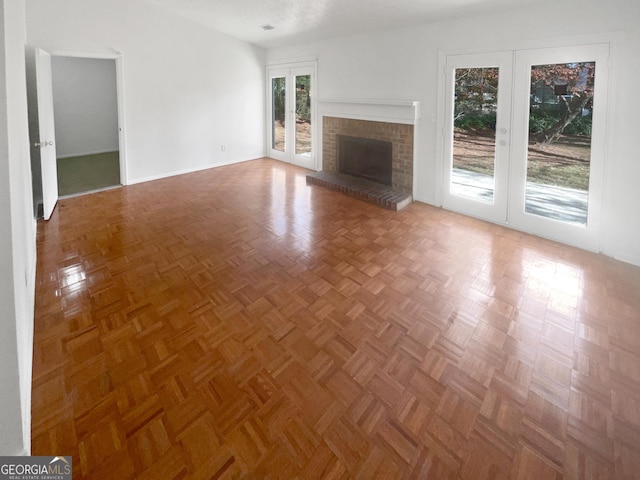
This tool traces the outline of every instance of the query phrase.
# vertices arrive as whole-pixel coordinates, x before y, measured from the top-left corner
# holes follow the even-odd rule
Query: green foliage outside
[[[565,115],[565,109],[555,111],[531,110],[529,118],[529,132],[535,134],[541,133],[553,127]],[[592,114],[588,115],[575,118],[563,131],[564,134],[571,135],[591,136]]]
[[[532,67],[532,76],[529,127],[529,131],[540,143],[549,144],[558,140],[560,134],[589,137],[591,135],[593,86],[595,63],[586,63],[541,65]],[[454,126],[459,129],[473,131],[486,131],[495,130],[498,86],[498,68],[480,68],[456,69],[455,82]],[[564,86],[566,93],[562,95],[556,93],[557,85]],[[589,111],[588,115],[581,115],[585,111]]]
[[[527,154],[527,180],[537,183],[588,191],[590,168],[590,149],[593,103],[593,82],[595,63],[541,65],[532,67],[531,74],[532,79],[529,102],[529,142]],[[495,161],[496,118],[498,89],[498,68],[481,68],[455,69],[454,136],[453,167],[487,175],[494,175]]]
[[[311,109],[310,86],[310,76],[308,75],[296,77],[296,119],[298,122],[309,123],[310,121]]]
[[[454,120],[454,127],[464,130],[474,130],[478,131],[487,130],[495,130],[496,120],[496,113],[490,113],[484,114],[476,113],[468,113]],[[535,134],[541,133],[555,125],[562,117],[564,112],[561,110],[555,112],[536,110],[531,110],[529,120],[529,129],[530,133]],[[563,133],[567,135],[591,136],[592,116],[590,113],[589,115],[576,118],[564,129]]]
[[[310,87],[310,75],[296,76],[296,121],[310,123],[311,108]],[[283,123],[285,119],[286,103],[286,77],[272,78],[272,91],[273,111],[274,119]]]
[[[496,120],[496,114],[494,113],[483,114],[477,113],[470,113],[457,118],[454,122],[454,127],[466,130],[495,130]]]
[[[488,130],[495,130],[496,118],[498,83],[498,67],[484,68],[456,69],[455,80],[454,125],[458,129],[479,131]]]
[[[284,122],[285,116],[286,90],[286,77],[281,77],[277,78],[272,78],[272,91],[273,113],[274,119],[281,122]]]

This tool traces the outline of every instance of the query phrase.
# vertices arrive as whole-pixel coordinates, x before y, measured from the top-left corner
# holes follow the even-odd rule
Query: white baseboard
[[[616,260],[636,266],[640,266],[640,258],[636,255],[623,253],[619,255],[617,254],[611,254],[607,252],[601,252],[605,255],[615,259]]]
[[[241,163],[258,159],[265,157],[263,155],[252,158],[222,162],[210,165],[203,166],[187,169],[172,172],[153,176],[145,177],[138,179],[129,179],[127,185],[132,185],[171,177],[210,169],[229,165]]]
[[[426,197],[420,196],[415,196],[414,194],[413,199],[414,201],[430,205],[436,207],[440,207],[434,200]]]
[[[96,151],[87,152],[81,153],[77,153],[66,155],[57,155],[57,159],[73,158],[74,157],[86,156],[102,154],[109,153],[118,153],[119,149],[117,147],[116,149],[112,149]]]

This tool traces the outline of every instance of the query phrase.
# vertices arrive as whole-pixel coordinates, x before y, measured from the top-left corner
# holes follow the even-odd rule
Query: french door
[[[443,206],[447,208],[499,223],[504,222],[507,216],[509,169],[510,154],[509,149],[510,138],[512,55],[509,51],[478,55],[460,55],[447,57],[446,106],[447,110],[445,116],[448,121],[446,132]]]
[[[445,62],[445,102],[443,200],[444,207],[542,236],[593,250],[598,249],[598,241],[604,165],[604,139],[607,87],[608,44],[466,55],[448,55]]]
[[[287,68],[268,68],[268,106],[267,110],[268,122],[268,156],[311,169],[315,168],[315,134],[316,130],[315,119],[315,67],[310,65]]]

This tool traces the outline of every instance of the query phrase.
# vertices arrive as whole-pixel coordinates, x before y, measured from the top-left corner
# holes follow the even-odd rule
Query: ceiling
[[[265,48],[308,42],[349,35],[390,29],[459,17],[470,16],[483,12],[494,12],[507,9],[512,10],[528,5],[541,4],[539,0],[256,0],[146,0],[152,3],[237,38]],[[266,31],[262,29],[262,25],[272,25],[274,29]]]

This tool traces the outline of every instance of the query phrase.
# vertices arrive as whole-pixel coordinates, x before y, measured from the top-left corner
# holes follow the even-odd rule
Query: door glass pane
[[[595,62],[537,65],[531,67],[531,80],[525,208],[526,212],[565,222],[586,225],[588,200],[594,89]]]
[[[286,147],[286,77],[277,77],[272,79],[272,142],[271,147],[272,149],[284,152]]]
[[[452,194],[488,203],[493,203],[494,193],[496,122],[499,67],[467,68],[455,69],[455,80],[453,122],[453,155],[450,190]]]
[[[296,100],[295,137],[296,141],[295,152],[298,155],[311,156],[311,104],[310,89],[311,75],[295,76],[296,86]]]

